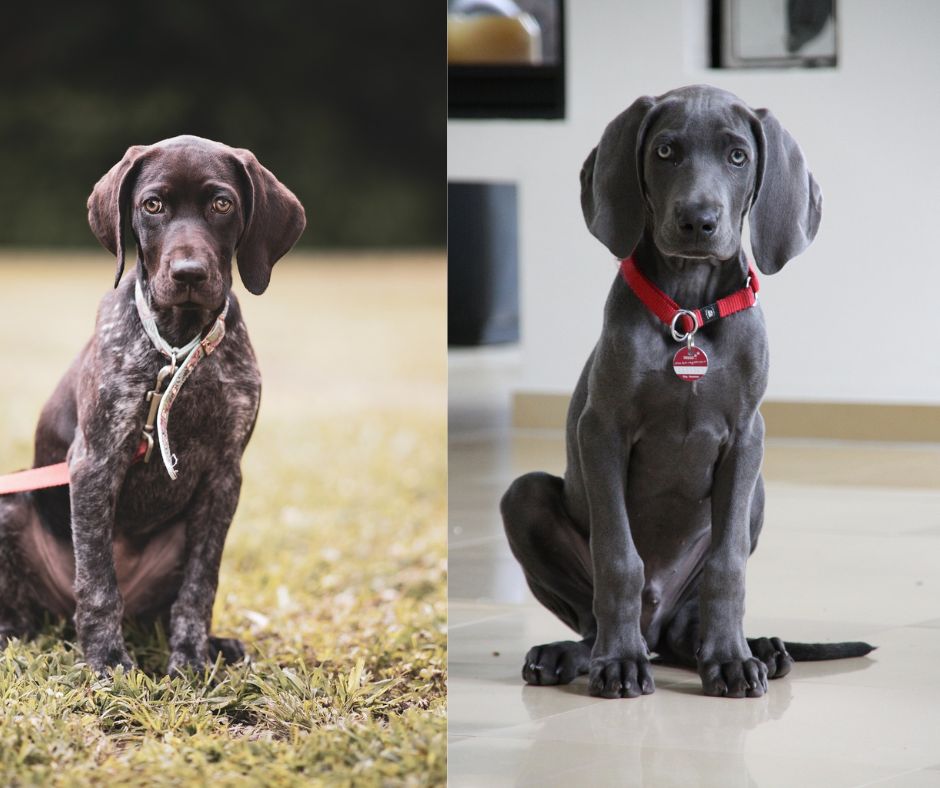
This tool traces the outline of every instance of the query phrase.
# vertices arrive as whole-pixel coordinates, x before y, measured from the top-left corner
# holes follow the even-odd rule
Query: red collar
[[[639,269],[632,256],[621,260],[620,268],[623,278],[633,292],[646,307],[662,322],[668,327],[672,326],[678,312],[687,311],[694,315],[698,328],[708,323],[752,307],[756,302],[759,289],[759,281],[753,265],[748,264],[748,280],[743,288],[713,303],[697,309],[684,310],[674,301],[651,282]],[[681,314],[681,327],[684,334],[693,331],[692,319],[686,314]]]

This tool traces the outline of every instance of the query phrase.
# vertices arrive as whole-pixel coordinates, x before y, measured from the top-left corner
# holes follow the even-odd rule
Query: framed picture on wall
[[[835,0],[712,0],[711,15],[711,67],[719,68],[833,67],[837,65],[837,32]]]

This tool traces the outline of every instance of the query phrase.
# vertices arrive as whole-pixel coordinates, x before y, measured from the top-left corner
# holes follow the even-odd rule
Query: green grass
[[[446,618],[444,276],[440,257],[293,259],[278,265],[270,292],[259,299],[240,296],[265,380],[261,418],[243,463],[245,485],[224,555],[213,632],[244,639],[252,659],[250,665],[212,667],[203,675],[169,679],[162,675],[167,655],[164,633],[128,627],[128,646],[141,668],[100,681],[84,665],[66,625],[52,622],[32,643],[12,642],[0,656],[0,784],[31,785],[441,785],[446,781]],[[6,255],[0,255],[0,346],[6,349],[0,385],[0,472],[29,465],[34,421],[53,384],[90,331],[94,307],[111,274],[107,256]]]

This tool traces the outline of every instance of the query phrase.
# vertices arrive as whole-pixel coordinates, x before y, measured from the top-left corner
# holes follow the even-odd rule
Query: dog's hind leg
[[[28,638],[36,634],[42,619],[42,610],[33,597],[31,586],[26,575],[27,567],[22,548],[22,539],[34,514],[30,499],[25,493],[0,496],[0,647],[4,647],[10,638]]]
[[[246,655],[245,645],[239,640],[232,638],[223,638],[211,635],[208,640],[209,654],[210,661],[214,662],[218,655],[221,654],[223,662],[227,664],[235,664],[242,661]]]
[[[682,604],[666,629],[655,649],[664,662],[679,665],[693,669],[697,667],[696,653],[700,636],[699,631],[699,610],[700,602],[697,588],[695,593]],[[790,672],[793,662],[785,644],[777,637],[746,638],[752,654],[764,663],[768,679],[781,678]]]
[[[592,610],[593,598],[592,565],[587,537],[576,526],[566,511],[563,498],[563,479],[544,473],[529,473],[514,481],[501,501],[501,511],[511,550],[522,566],[528,585],[537,599],[566,624],[582,636],[580,641],[562,641],[534,646],[526,655],[522,673],[525,682],[535,685],[567,684],[579,675],[587,673],[596,632],[596,624]]]

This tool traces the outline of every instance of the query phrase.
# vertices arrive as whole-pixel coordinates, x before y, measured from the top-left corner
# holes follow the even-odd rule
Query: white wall
[[[802,146],[824,194],[823,224],[813,246],[776,276],[762,278],[761,298],[771,337],[770,399],[940,403],[940,3],[935,0],[842,0],[839,4],[840,64],[836,70],[716,71],[705,68],[706,8],[705,0],[568,0],[568,109],[566,121],[450,121],[448,128],[448,170],[450,179],[516,180],[520,188],[522,367],[517,388],[530,391],[569,392],[599,332],[602,306],[616,269],[606,249],[589,234],[580,215],[578,170],[608,121],[641,94],[656,95],[683,84],[708,83],[730,90],[755,107],[769,106]]]

